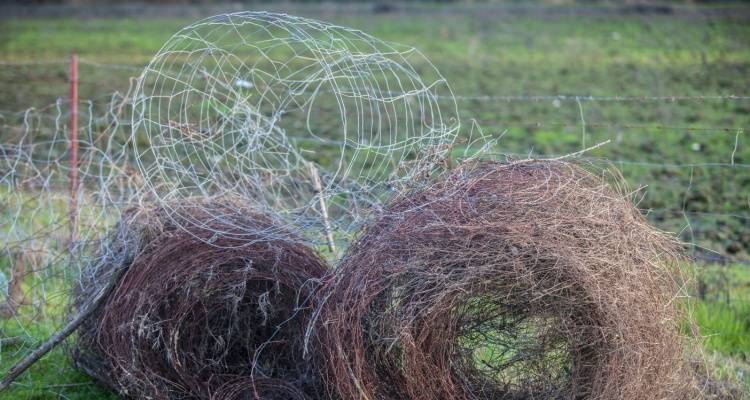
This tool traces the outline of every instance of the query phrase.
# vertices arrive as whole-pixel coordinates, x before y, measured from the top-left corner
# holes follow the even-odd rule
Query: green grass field
[[[502,137],[491,152],[521,157],[566,154],[609,139],[609,144],[587,153],[586,157],[607,158],[620,168],[632,189],[644,188],[639,206],[658,227],[677,233],[684,241],[698,245],[689,251],[720,255],[729,265],[700,266],[690,308],[705,337],[704,348],[719,376],[750,388],[750,266],[742,261],[750,259],[750,103],[748,85],[750,74],[750,23],[742,18],[713,18],[648,15],[570,16],[564,12],[517,16],[435,13],[405,13],[334,17],[336,23],[360,29],[382,39],[408,44],[420,49],[446,77],[456,94],[465,138],[478,125],[487,136]],[[68,94],[66,58],[75,52],[81,57],[80,98],[97,99],[128,88],[129,81],[174,32],[191,20],[175,18],[145,19],[96,19],[50,18],[3,20],[0,24],[0,138],[4,138],[15,111],[43,107]],[[73,370],[62,347],[34,366],[2,399],[61,399],[105,398],[110,395]],[[46,331],[24,332],[11,322],[0,323],[0,337],[22,337],[23,341],[1,346],[0,371],[4,371],[23,350],[37,344]],[[331,21],[325,14],[311,16]]]

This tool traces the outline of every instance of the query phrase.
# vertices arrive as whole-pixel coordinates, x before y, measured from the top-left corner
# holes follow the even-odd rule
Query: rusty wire
[[[127,268],[107,300],[80,330],[77,345],[73,353],[78,367],[127,397],[166,399],[185,398],[224,399],[241,398],[274,399],[316,399],[321,389],[319,375],[302,357],[302,338],[311,299],[327,270],[325,262],[295,234],[279,229],[272,219],[245,208],[243,212],[232,214],[227,209],[240,210],[239,205],[196,200],[180,208],[190,216],[151,210],[127,213],[114,238],[123,241],[110,247],[123,249],[107,262],[94,265],[87,283],[79,293],[78,304],[84,304],[88,295],[117,268]],[[240,239],[224,236],[210,237],[218,229],[230,232],[240,226],[247,235],[247,228],[253,226],[257,237]],[[176,222],[186,217],[202,221],[206,228],[179,229]],[[211,218],[211,210],[224,213],[222,219]]]
[[[606,179],[567,161],[528,161],[507,163],[483,162],[464,164],[433,184],[407,192],[391,202],[350,246],[332,280],[328,282],[309,335],[308,348],[321,353],[320,364],[341,399],[416,399],[683,399],[693,395],[693,379],[686,366],[680,326],[682,315],[675,302],[683,286],[678,266],[678,245],[671,237],[649,226],[621,187],[604,182],[620,182],[615,174]]]

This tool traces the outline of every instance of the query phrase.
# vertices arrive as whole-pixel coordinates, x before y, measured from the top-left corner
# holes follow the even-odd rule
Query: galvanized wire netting
[[[459,127],[456,108],[449,86],[428,60],[415,48],[382,41],[359,31],[287,15],[248,12],[217,16],[187,26],[171,38],[143,71],[134,99],[133,137],[138,165],[147,188],[164,204],[180,204],[177,200],[197,196],[236,194],[255,206],[281,214],[300,229],[349,231],[350,224],[359,222],[363,213],[377,206],[383,195],[433,169],[446,155]]]
[[[104,101],[82,102],[81,107],[77,166],[71,167],[69,153],[71,140],[67,127],[69,114],[65,102],[59,101],[47,109],[4,114],[0,152],[0,235],[0,272],[15,290],[2,292],[2,370],[3,376],[15,361],[32,352],[42,340],[54,334],[65,321],[71,294],[84,278],[84,268],[110,252],[109,245],[100,240],[120,217],[123,208],[139,203],[139,179],[133,170],[127,123],[125,119],[129,112],[127,95],[116,93]],[[73,167],[77,174],[77,185],[72,186],[70,178]],[[34,374],[23,377],[22,381],[31,382]]]

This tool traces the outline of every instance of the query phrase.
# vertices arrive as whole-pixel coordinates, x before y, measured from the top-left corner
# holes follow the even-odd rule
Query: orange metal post
[[[70,157],[70,170],[69,174],[70,194],[71,196],[69,214],[70,212],[71,234],[70,241],[71,245],[76,241],[78,229],[77,222],[78,166],[78,109],[77,105],[78,101],[78,62],[77,55],[73,54],[70,60],[70,119],[69,123]]]

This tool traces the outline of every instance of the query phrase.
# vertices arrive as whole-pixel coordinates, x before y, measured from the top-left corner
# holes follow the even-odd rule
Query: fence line
[[[658,102],[665,101],[669,102],[688,101],[729,100],[737,101],[742,100],[750,100],[750,96],[740,95],[697,95],[693,96],[685,95],[655,96],[603,96],[581,95],[549,95],[527,96],[503,96],[481,95],[474,96],[470,95],[457,95],[453,98],[463,101],[480,101],[503,102],[523,101],[528,102],[551,101],[570,101],[575,102],[580,101],[593,102],[597,101],[604,102]],[[440,96],[445,99],[448,96]]]
[[[515,95],[511,96],[501,95],[477,95],[457,94],[453,96],[435,96],[439,99],[454,99],[461,101],[506,102],[518,101],[523,102],[558,101],[567,101],[576,102],[580,101],[591,102],[668,102],[691,101],[720,101],[724,100],[737,101],[743,101],[750,100],[750,95],[740,94],[716,95],[686,95],[682,94],[654,96],[610,95],[597,96],[593,95],[572,95],[564,94],[542,95]],[[145,65],[138,65],[100,62],[79,57],[79,64],[100,68],[130,70],[140,73]],[[0,60],[0,66],[18,66],[67,65],[68,59],[54,60],[24,61]]]
[[[63,66],[67,65],[69,61],[65,59],[58,60],[46,60],[22,61],[0,60],[0,66],[16,67],[31,66],[58,65]],[[109,63],[105,63],[79,58],[78,63],[81,65],[85,65],[107,69],[121,69],[137,71],[139,72],[143,70],[143,66],[125,64]]]
[[[734,134],[739,130],[744,130],[748,128],[739,126],[733,127],[707,127],[685,126],[657,125],[650,125],[633,123],[611,124],[586,121],[586,127],[623,129],[662,130],[669,130],[699,132],[729,132]],[[579,128],[581,125],[580,121],[575,123],[571,122],[543,122],[539,121],[527,122],[506,122],[499,120],[476,120],[479,124],[486,127],[490,127],[494,126],[508,128],[516,127],[521,128],[535,127],[539,128],[544,127],[570,127]]]
[[[732,174],[741,173],[744,177],[750,170],[748,160],[739,157],[738,150],[742,133],[749,129],[744,126],[687,126],[641,123],[612,123],[591,121],[588,117],[584,126],[589,129],[610,129],[624,132],[628,135],[656,131],[696,132],[710,134],[732,134],[734,147],[727,147],[727,153],[732,152],[731,162],[689,162],[670,162],[666,159],[662,162],[628,159],[606,159],[610,164],[658,169],[689,169],[710,168],[718,170],[708,173],[700,179],[710,179],[721,174]],[[750,99],[748,95],[716,95],[630,96],[581,96],[567,95],[511,96],[457,95],[456,101],[474,101],[486,103],[543,102],[592,102],[613,103],[713,101],[743,102]],[[62,98],[46,106],[18,111],[0,111],[0,131],[13,133],[20,128],[30,129],[36,132],[48,132],[56,136],[65,129],[60,122],[69,116],[70,100]],[[77,103],[88,108],[84,121],[78,130],[85,131],[80,142],[83,146],[91,145],[88,137],[101,137],[93,129],[110,130],[103,128],[94,128],[90,125],[99,121],[116,124],[124,132],[130,124],[130,119],[119,112],[124,105],[132,105],[133,100],[130,96],[135,78],[131,78],[130,89],[94,97],[89,100],[81,100]],[[642,208],[642,212],[649,214],[660,214],[689,217],[697,220],[713,218],[735,219],[744,225],[750,220],[750,215],[742,212],[736,213],[731,211],[745,211],[745,204],[735,206],[706,206],[706,211],[693,211],[682,209],[658,208]],[[492,128],[493,132],[482,136],[490,140],[496,140],[502,135],[493,131],[499,128],[561,128],[582,129],[582,120],[560,121],[525,121],[517,122],[498,119],[475,120],[480,127]],[[79,59],[80,64],[98,68],[120,69],[140,72],[142,68],[131,65],[102,63]],[[47,65],[64,65],[68,61],[46,61],[24,62],[0,61],[0,66]],[[488,156],[506,156],[526,159],[531,154],[484,152]],[[35,146],[53,146],[59,143],[57,138],[48,143],[43,140],[23,144]],[[341,146],[346,142],[342,140],[327,139],[321,143]],[[13,151],[13,143],[0,143],[5,151]],[[288,139],[302,143],[310,140],[289,135]],[[584,155],[583,160],[605,160]],[[474,148],[477,143],[467,144],[467,152]],[[550,158],[556,155],[544,154],[539,157]],[[28,161],[37,163],[32,154]],[[27,115],[33,115],[33,119],[27,120]],[[735,192],[731,198],[739,198]],[[51,121],[57,126],[51,127]],[[108,106],[108,110],[100,109]]]
[[[654,125],[634,123],[620,123],[614,124],[608,123],[590,122],[586,121],[586,126],[596,128],[625,129],[636,129],[652,131],[670,130],[696,132],[728,132],[736,135],[738,131],[744,131],[750,128],[741,126],[714,126],[710,127],[690,126],[658,125]],[[516,122],[508,122],[500,120],[477,120],[478,124],[485,127],[522,128],[536,128],[549,127],[578,128],[581,126],[580,121],[576,122],[553,121],[553,122],[532,121]],[[21,115],[25,113],[29,110],[43,111],[55,107],[57,102],[38,108],[31,108],[23,110],[0,110],[0,118],[6,115]],[[109,94],[90,100],[85,100],[88,102],[113,97]],[[60,99],[61,104],[69,104],[68,100]]]

